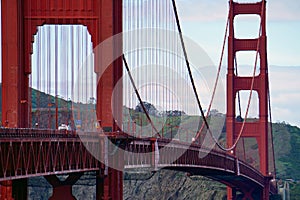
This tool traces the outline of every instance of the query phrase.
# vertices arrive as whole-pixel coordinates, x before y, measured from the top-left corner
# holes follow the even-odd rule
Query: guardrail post
[[[152,138],[150,139],[151,149],[151,166],[154,170],[155,166],[155,144],[156,138]]]
[[[155,170],[157,170],[158,159],[159,159],[157,154],[159,153],[155,151],[157,150],[156,148],[158,147],[154,146],[158,144],[156,144],[157,138],[153,138],[155,137],[151,138],[150,137],[151,149],[151,167]]]

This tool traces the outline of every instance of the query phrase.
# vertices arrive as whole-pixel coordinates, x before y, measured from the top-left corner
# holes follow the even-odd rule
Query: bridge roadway
[[[106,136],[113,142],[120,144],[120,148],[124,149],[124,169],[137,168],[150,168],[154,169],[163,168],[187,172],[192,175],[201,175],[220,182],[232,187],[246,191],[261,191],[265,185],[266,181],[270,181],[270,177],[265,177],[257,170],[246,163],[227,153],[202,148],[197,144],[189,144],[177,141],[165,139],[158,139],[156,145],[160,149],[159,154],[153,152],[155,145],[153,138],[145,139],[134,139],[119,133],[110,133],[105,135],[98,133],[89,133],[85,135],[81,134],[80,137],[74,132],[36,129],[16,129],[0,128],[0,181],[49,175],[91,171],[99,170],[103,165],[89,153],[81,139],[88,143],[89,147],[93,152],[101,150],[99,145]],[[270,193],[276,194],[276,185],[270,184]],[[206,155],[203,159],[199,157],[199,152]],[[113,150],[109,153],[110,157],[114,157]],[[179,155],[178,159],[172,160],[175,155]],[[129,152],[135,152],[134,156]]]

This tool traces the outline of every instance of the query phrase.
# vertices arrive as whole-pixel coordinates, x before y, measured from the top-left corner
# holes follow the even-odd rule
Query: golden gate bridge
[[[123,173],[124,169],[141,168],[156,170],[163,168],[187,172],[194,175],[202,175],[227,185],[227,199],[235,199],[239,193],[246,199],[269,199],[269,195],[276,194],[275,169],[270,121],[271,121],[266,40],[266,1],[251,3],[238,3],[230,0],[228,16],[220,60],[216,70],[200,50],[195,52],[190,50],[193,43],[183,36],[175,0],[156,1],[152,0],[141,1],[127,0],[122,1],[94,0],[13,0],[2,0],[2,121],[5,128],[0,128],[0,199],[27,199],[28,177],[44,176],[53,187],[52,199],[73,199],[72,186],[84,172],[96,171],[96,199],[123,199]],[[235,38],[234,29],[234,22],[236,15],[258,15],[261,19],[257,38]],[[256,53],[252,76],[239,76],[238,72],[239,64],[236,58],[236,53],[242,51],[252,51]],[[226,115],[212,114],[219,106],[222,113],[222,107],[216,97],[222,90],[220,73],[227,43],[227,62],[226,91],[224,95],[226,102]],[[249,119],[248,114],[253,92],[258,93],[259,119]],[[239,91],[249,91],[249,97],[244,117],[240,114]],[[253,139],[259,148],[255,151],[246,144]],[[56,177],[60,174],[69,174],[68,178],[63,182]],[[204,94],[209,96],[205,108],[202,101]],[[60,128],[60,124],[69,125],[71,130]],[[225,140],[219,137],[226,126]],[[213,81],[208,81],[208,76],[215,76]]]

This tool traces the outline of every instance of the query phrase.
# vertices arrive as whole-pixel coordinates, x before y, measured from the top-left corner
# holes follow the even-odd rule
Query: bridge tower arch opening
[[[96,74],[94,70],[94,62],[93,45],[91,41],[91,36],[88,31],[86,26],[78,25],[50,25],[46,24],[39,27],[37,33],[34,37],[33,52],[31,59],[30,92],[31,90],[31,126],[34,128],[46,128],[50,129],[67,128],[61,125],[66,125],[69,130],[75,130],[83,127],[87,130],[85,126],[89,123],[87,119],[93,117],[87,114],[93,113],[96,117],[95,111],[96,97],[96,87],[97,85]]]
[[[30,114],[29,107],[30,103],[29,94],[29,77],[31,73],[31,59],[34,37],[39,27],[46,24],[59,24],[82,25],[86,26],[90,34],[93,45],[93,49],[104,40],[122,31],[122,0],[111,2],[102,0],[94,0],[56,1],[46,0],[42,1],[34,0],[29,0],[21,1],[16,0],[12,1],[2,1],[2,44],[3,48],[2,55],[3,59],[2,63],[3,101],[3,113],[7,113],[2,121],[6,121],[9,127],[30,127]],[[104,89],[108,87],[112,87],[116,78],[121,76],[123,70],[117,70],[115,66],[117,62],[111,65],[110,75],[104,75],[101,81],[107,83]],[[109,96],[104,94],[103,88],[98,88],[98,95],[102,97]],[[100,70],[96,63],[94,71],[98,74]],[[100,102],[98,102],[99,106],[106,107]],[[107,122],[109,127],[113,122]],[[99,115],[101,115],[100,109],[98,106]],[[103,121],[114,121],[112,119]],[[110,113],[108,118],[112,118]]]
[[[34,36],[37,32],[38,28],[46,24],[60,25],[64,24],[77,25],[82,25],[86,27],[91,35],[93,49],[104,40],[122,31],[122,1],[98,0],[67,0],[63,1],[55,0],[2,0],[2,11],[2,103],[3,121],[7,127],[13,127],[22,128],[31,127],[31,114],[30,76],[32,72],[31,63],[31,58],[34,40]],[[110,109],[103,109],[112,107],[110,100],[114,85],[122,75],[122,68],[119,62],[116,61],[110,65],[97,86],[97,117],[102,120],[104,126],[113,127],[114,122]],[[105,199],[111,198],[118,199],[122,199],[122,173],[109,168],[109,173],[105,176],[100,173],[97,189],[99,195]],[[6,196],[13,196],[12,191],[17,191],[10,188],[17,184],[6,183],[2,183],[1,191],[9,191]],[[101,70],[98,64],[97,59],[95,59],[95,73],[99,75]],[[109,187],[109,185],[114,185],[117,187]],[[2,187],[4,184],[8,189]]]

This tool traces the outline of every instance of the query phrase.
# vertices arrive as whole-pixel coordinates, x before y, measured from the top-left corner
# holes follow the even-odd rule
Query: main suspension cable
[[[146,109],[139,93],[133,78],[131,73],[126,59],[124,54],[123,53],[122,57],[124,64],[130,80],[133,87],[136,95],[143,110],[145,114],[147,119],[156,133],[156,134],[160,139],[161,137],[161,136],[159,132],[155,126],[148,113]]]
[[[255,61],[254,65],[254,69],[252,78],[250,92],[246,111],[243,123],[241,127],[240,131],[236,140],[232,146],[228,148],[223,147],[213,135],[203,111],[196,89],[193,78],[190,68],[190,65],[188,60],[187,53],[185,47],[181,29],[179,21],[179,19],[175,2],[175,0],[172,0],[173,7],[177,25],[180,37],[186,63],[189,74],[190,79],[192,84],[195,95],[199,109],[203,118],[203,120],[211,136],[216,144],[221,150],[225,151],[229,151],[234,150],[238,142],[241,137],[249,111],[251,99],[252,99],[252,95],[254,86],[255,75],[257,66],[258,54],[260,43],[260,39],[262,28],[262,22],[260,23],[260,27],[258,40],[257,44]],[[261,13],[261,17],[263,14],[264,0],[263,3]],[[230,3],[232,3],[231,0]]]
[[[244,129],[250,108],[250,105],[252,97],[254,86],[256,72],[258,57],[259,54],[260,40],[262,33],[262,22],[261,20],[260,25],[259,33],[257,41],[256,54],[254,68],[251,83],[250,92],[248,100],[247,105],[245,116],[240,130],[238,136],[236,140],[232,146],[233,147],[228,148],[229,151],[233,150],[236,146],[242,135],[242,133]],[[261,1],[263,2],[262,4],[261,15],[259,16],[263,16],[264,8],[265,1]]]
[[[259,54],[260,40],[262,32],[262,22],[261,20],[260,26],[259,35],[258,35],[256,51],[256,55],[255,60],[253,73],[251,83],[250,92],[248,100],[247,105],[245,116],[240,130],[237,138],[233,145],[231,147],[227,148],[222,147],[221,149],[224,150],[229,151],[233,150],[236,146],[242,135],[242,133],[244,129],[250,108],[250,105],[252,97],[254,86],[256,72],[258,57]],[[263,14],[264,9],[264,0],[262,6],[261,14],[260,16],[264,15]]]
[[[208,130],[210,134],[214,140],[218,147],[225,151],[227,151],[227,149],[222,146],[213,135],[211,131],[208,123],[206,118],[202,107],[200,101],[195,85],[194,81],[190,67],[186,50],[185,46],[181,29],[179,19],[175,2],[175,0],[172,0],[173,7],[177,25],[178,30],[180,37],[181,43],[183,50],[187,68],[189,73],[189,76],[193,89],[199,109],[203,118],[204,123]]]
[[[267,69],[267,82],[268,98],[269,109],[270,127],[271,137],[270,137],[271,139],[272,147],[272,151],[273,161],[275,158],[274,145],[273,130],[272,114],[271,105],[270,89],[269,86],[269,80],[268,67]],[[276,176],[276,167],[275,162],[273,162],[274,174],[274,179]]]
[[[208,129],[209,129],[209,125],[205,117],[205,115],[202,107],[201,104],[197,91],[194,80],[191,70],[190,65],[187,54],[184,41],[183,36],[181,29],[180,23],[176,6],[175,0],[172,0],[173,9],[177,26],[183,51],[186,64],[186,65],[188,72],[191,83],[193,88],[194,94],[196,98],[197,104],[203,118],[205,124]]]
[[[216,81],[215,81],[212,95],[209,106],[207,112],[206,116],[203,118],[207,118],[209,115],[212,105],[212,103],[214,99],[217,87],[219,80],[222,64],[225,48],[226,43],[226,39],[228,31],[229,23],[229,13],[228,15],[226,25],[225,32],[224,36],[222,49],[221,53],[220,60],[217,72]],[[202,124],[202,125],[195,138],[196,138],[195,140],[196,142],[199,136],[200,138],[200,135],[203,129],[205,124]]]

